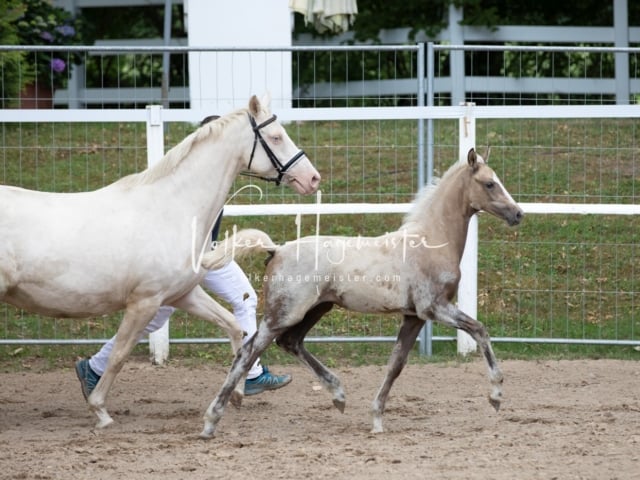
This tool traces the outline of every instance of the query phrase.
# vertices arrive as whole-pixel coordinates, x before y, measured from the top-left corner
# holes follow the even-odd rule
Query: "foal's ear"
[[[475,173],[479,166],[479,162],[482,162],[482,160],[476,153],[474,148],[471,148],[468,153],[467,159],[468,163],[468,164],[472,169]]]

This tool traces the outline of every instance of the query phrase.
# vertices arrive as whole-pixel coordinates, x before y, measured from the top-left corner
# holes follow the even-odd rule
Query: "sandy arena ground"
[[[202,428],[202,415],[227,373],[223,367],[186,367],[175,363],[157,368],[139,359],[130,360],[117,380],[107,404],[116,423],[104,430],[95,431],[93,414],[88,411],[72,369],[43,373],[0,373],[0,479],[164,479],[351,479],[355,480],[431,478],[436,479],[562,479],[640,479],[640,361],[507,361],[501,363],[505,377],[505,401],[499,414],[493,411],[486,399],[490,387],[481,360],[458,364],[409,365],[394,386],[387,404],[384,434],[371,435],[369,405],[383,377],[384,367],[337,368],[347,393],[347,407],[343,415],[333,407],[328,392],[320,389],[314,375],[298,365],[272,366],[272,371],[293,373],[294,381],[284,389],[245,399],[241,411],[228,406],[214,439],[205,442],[197,437]]]

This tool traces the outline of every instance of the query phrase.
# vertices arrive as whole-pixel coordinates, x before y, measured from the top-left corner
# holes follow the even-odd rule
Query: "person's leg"
[[[75,365],[76,373],[80,381],[83,395],[86,399],[91,393],[97,384],[106,369],[107,363],[115,341],[115,336],[104,344],[100,350],[89,359],[82,359],[77,361]],[[149,334],[159,329],[164,325],[176,308],[169,306],[161,306],[152,320],[144,330],[144,334]]]
[[[202,285],[231,305],[234,315],[241,327],[247,334],[244,339],[246,343],[257,331],[256,320],[257,295],[246,275],[234,260],[227,265],[219,269],[208,271],[203,280]],[[291,382],[291,375],[272,375],[267,368],[262,366],[259,357],[248,372],[245,387],[245,395],[260,393],[265,390],[279,388]]]
[[[208,271],[202,282],[203,286],[230,304],[234,315],[240,326],[247,333],[242,342],[248,341],[256,331],[256,318],[257,296],[251,284],[238,264],[234,260],[227,265],[217,270]],[[259,358],[248,372],[247,378],[254,378],[262,374],[263,370]]]
[[[89,365],[96,374],[100,376],[104,373],[107,363],[115,341],[115,336],[102,346],[100,350],[89,359]],[[176,308],[169,306],[161,306],[154,317],[144,330],[144,336],[161,328],[168,320]]]

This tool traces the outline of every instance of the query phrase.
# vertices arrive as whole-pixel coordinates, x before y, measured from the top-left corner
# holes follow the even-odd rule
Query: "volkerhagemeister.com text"
[[[369,282],[384,283],[400,282],[401,278],[400,274],[381,274],[369,275],[365,274],[361,275],[349,273],[335,274],[324,274],[320,273],[287,275],[283,274],[275,274],[271,275],[267,274],[252,273],[247,275],[248,279],[253,282],[260,282],[303,283],[324,283],[328,282],[365,283]]]

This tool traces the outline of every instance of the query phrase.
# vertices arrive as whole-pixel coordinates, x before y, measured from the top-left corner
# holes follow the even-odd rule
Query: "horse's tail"
[[[278,247],[265,232],[257,229],[244,229],[238,231],[224,240],[216,243],[215,249],[204,254],[202,260],[202,267],[208,270],[216,270],[226,265],[234,259],[243,257],[255,251],[266,252],[273,254]]]

